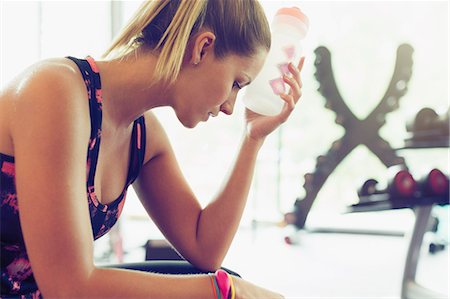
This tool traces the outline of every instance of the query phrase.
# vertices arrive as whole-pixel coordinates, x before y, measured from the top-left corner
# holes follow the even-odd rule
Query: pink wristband
[[[216,279],[219,289],[219,290],[224,299],[228,299],[229,297],[230,292],[231,288],[231,283],[230,279],[228,275],[224,270],[220,269],[215,272],[215,275]]]

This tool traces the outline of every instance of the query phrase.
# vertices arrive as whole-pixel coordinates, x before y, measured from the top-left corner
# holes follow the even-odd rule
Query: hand
[[[269,299],[282,299],[285,297],[283,296],[255,285],[242,279],[237,277],[233,277],[233,281],[236,293],[235,299],[262,299],[260,298]]]
[[[289,70],[293,77],[283,76],[284,81],[290,86],[289,94],[281,94],[280,98],[285,102],[281,112],[277,115],[273,116],[264,116],[251,111],[252,110],[246,109],[246,114],[245,114],[247,130],[247,136],[256,140],[262,140],[288,119],[295,107],[302,94],[301,91],[302,83],[300,73],[304,64],[305,57],[302,57],[297,68],[291,62],[289,65]]]

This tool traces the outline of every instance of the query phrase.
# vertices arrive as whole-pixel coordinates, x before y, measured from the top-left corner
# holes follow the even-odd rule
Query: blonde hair
[[[216,36],[214,52],[219,59],[231,53],[244,56],[252,56],[261,46],[269,51],[271,42],[270,30],[266,17],[262,8],[256,0],[153,0],[144,2],[104,54],[103,57],[112,59],[122,57],[142,46],[158,53],[158,59],[153,79],[157,81],[161,80],[169,84],[175,81],[180,71],[189,39],[202,28],[209,28]]]

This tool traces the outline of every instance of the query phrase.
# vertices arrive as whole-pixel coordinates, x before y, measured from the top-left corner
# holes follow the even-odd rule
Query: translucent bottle
[[[281,112],[284,102],[279,95],[288,91],[287,87],[282,78],[283,74],[290,74],[287,66],[291,61],[296,67],[302,55],[302,48],[301,41],[306,35],[309,28],[309,21],[305,14],[297,7],[291,7],[289,8],[282,8],[277,11],[272,23],[272,45],[264,65],[261,71],[253,82],[247,88],[243,98],[244,105],[249,109],[257,113],[264,115],[275,115]]]

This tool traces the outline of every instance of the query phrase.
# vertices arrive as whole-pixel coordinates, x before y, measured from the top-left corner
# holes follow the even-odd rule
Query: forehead
[[[267,55],[267,50],[261,50],[251,56],[243,56],[232,54],[227,57],[224,62],[226,62],[226,66],[231,69],[235,70],[235,71],[250,75],[254,79],[261,69],[264,63],[265,59]]]

